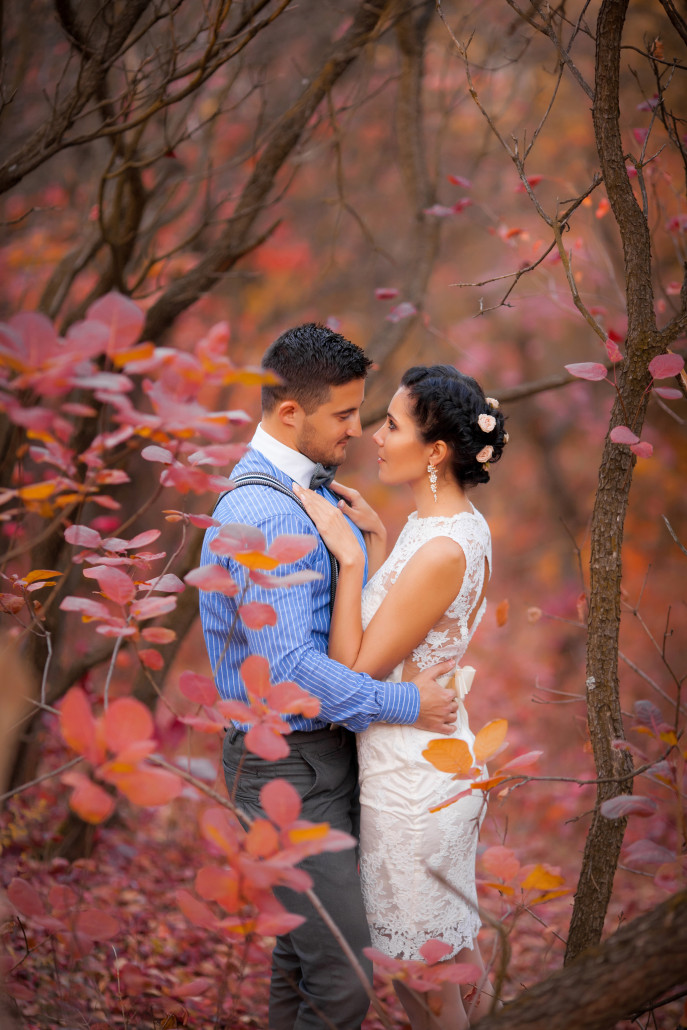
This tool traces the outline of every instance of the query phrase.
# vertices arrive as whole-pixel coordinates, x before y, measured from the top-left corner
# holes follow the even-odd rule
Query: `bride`
[[[345,499],[338,504],[365,534],[371,577],[364,586],[364,555],[343,514],[319,494],[293,486],[325,542],[340,562],[340,572],[329,640],[329,656],[355,670],[394,681],[411,680],[418,671],[450,658],[459,663],[486,608],[485,592],[491,569],[491,541],[487,524],[465,495],[469,487],[489,481],[488,463],[499,460],[507,437],[497,401],[486,397],[477,382],[448,365],[410,367],[389,406],[385,422],[375,434],[381,483],[410,486],[416,507],[385,561],[386,532],[378,516],[357,492],[335,482],[332,488]],[[437,813],[428,811],[467,786],[436,770],[421,754],[433,735],[410,726],[376,723],[358,735],[361,813],[361,883],[373,946],[389,956],[405,959],[421,959],[420,948],[429,939],[439,939],[451,947],[447,961],[469,961],[483,968],[476,939],[480,925],[475,888],[475,851],[485,803],[477,790]],[[414,1030],[439,1025],[444,1030],[461,1030],[469,1024],[459,985],[447,983],[429,996],[428,1006],[399,982],[397,990]],[[454,681],[460,701],[455,735],[472,747],[473,740],[462,698],[468,690],[472,670],[458,670]],[[438,1021],[430,1018],[427,1007],[439,1012]],[[447,889],[433,871],[456,889]]]

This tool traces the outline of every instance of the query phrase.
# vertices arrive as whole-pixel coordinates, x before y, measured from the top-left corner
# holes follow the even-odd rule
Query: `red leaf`
[[[158,671],[164,667],[164,661],[163,657],[159,651],[153,648],[148,648],[138,650],[138,658],[145,667]]]
[[[204,675],[195,673],[189,670],[185,670],[181,675],[179,679],[179,687],[183,695],[195,703],[211,706],[217,701],[218,696],[217,689],[212,679]]]
[[[385,288],[383,287],[375,289],[375,297],[379,300],[389,300],[394,299],[399,296],[399,290],[395,288]]]
[[[151,643],[162,645],[171,642],[176,639],[176,635],[175,631],[165,627],[157,626],[144,628],[141,632],[142,638]]]
[[[84,577],[97,579],[101,591],[106,597],[118,604],[124,605],[133,600],[136,595],[136,586],[127,574],[117,568],[104,565],[98,565],[84,571]]]
[[[564,366],[569,373],[575,377],[591,381],[599,381],[605,379],[607,375],[607,370],[603,364],[591,362],[582,362],[566,365]]]
[[[274,710],[284,714],[302,714],[309,718],[316,716],[320,710],[320,703],[318,699],[301,688],[296,684],[288,681],[284,681],[273,686],[270,695],[270,706]]]
[[[635,444],[639,442],[639,437],[635,434],[626,425],[621,425],[613,428],[610,433],[610,438],[612,442],[622,444]]]
[[[603,802],[600,809],[601,813],[608,819],[622,818],[632,814],[647,817],[654,814],[657,809],[656,802],[651,798],[638,795],[620,795]]]
[[[673,354],[662,354],[654,358],[649,364],[649,370],[654,379],[663,379],[672,377],[678,375],[684,367],[685,362],[681,355]]]
[[[199,977],[182,985],[170,985],[167,989],[170,994],[182,998],[199,996],[204,993],[214,985],[214,981],[207,977]]]
[[[616,363],[622,360],[623,356],[616,342],[609,337],[605,343],[605,347],[610,360],[614,363]]]
[[[267,551],[268,556],[276,559],[281,564],[293,563],[312,551],[318,545],[318,538],[313,534],[283,534],[274,540]]]
[[[45,915],[45,908],[40,897],[33,887],[26,881],[15,877],[11,881],[7,889],[8,898],[14,907],[22,914],[31,918],[41,917]]]
[[[235,912],[243,903],[239,889],[239,875],[236,869],[213,866],[211,867],[202,867],[196,875],[195,884],[196,891],[206,900],[217,900],[227,912]]]
[[[96,909],[89,909],[78,912],[74,924],[75,931],[94,940],[107,940],[119,933],[121,928],[119,923],[114,917],[107,913]]]
[[[248,628],[254,630],[259,630],[267,626],[273,626],[277,624],[277,614],[274,608],[270,605],[258,602],[252,602],[238,607],[238,612],[244,624]]]
[[[61,777],[61,781],[74,788],[69,802],[70,806],[83,820],[92,824],[98,824],[109,818],[115,807],[115,800],[108,793],[82,773],[74,772],[66,772]]]
[[[260,792],[260,800],[262,808],[270,819],[278,826],[283,829],[291,825],[299,817],[301,809],[301,797],[291,784],[281,779],[275,779],[263,786]]]
[[[81,687],[72,687],[67,693],[59,704],[60,716],[60,731],[65,742],[74,750],[85,757],[93,764],[97,764],[104,759],[105,755],[104,749],[98,741],[96,733],[96,724],[92,714],[90,702]]]
[[[446,177],[450,183],[454,185],[459,186],[465,189],[472,189],[472,181],[464,177],[450,174]]]
[[[262,723],[251,728],[247,733],[244,741],[246,749],[266,760],[273,761],[286,757],[289,753],[289,747],[283,736],[271,727]]]
[[[104,714],[102,722],[104,740],[110,750],[117,754],[123,751],[134,742],[149,740],[153,736],[154,728],[153,720],[149,709],[136,699],[129,697],[123,697],[113,701]]]
[[[175,895],[177,903],[182,912],[194,925],[199,926],[205,929],[216,930],[220,922],[208,905],[201,901],[185,890],[178,890]]]

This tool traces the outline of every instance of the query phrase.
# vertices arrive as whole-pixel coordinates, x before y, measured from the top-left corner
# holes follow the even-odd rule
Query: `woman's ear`
[[[442,439],[432,444],[432,448],[430,452],[429,459],[435,466],[437,466],[443,463],[449,454],[449,449],[447,445]]]

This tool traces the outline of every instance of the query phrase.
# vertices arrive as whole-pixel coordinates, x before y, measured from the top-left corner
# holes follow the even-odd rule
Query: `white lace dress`
[[[419,949],[428,939],[437,938],[451,945],[453,955],[472,944],[481,924],[476,910],[475,853],[484,806],[482,793],[476,791],[445,809],[430,814],[429,808],[465,789],[468,784],[438,771],[421,754],[437,735],[406,726],[377,723],[358,735],[361,799],[361,882],[373,946],[389,956],[407,959],[421,959]],[[474,508],[454,516],[421,518],[411,513],[389,557],[367,584],[362,595],[363,627],[367,626],[406,563],[422,545],[435,536],[449,537],[463,548],[467,570],[458,596],[422,643],[391,673],[390,681],[412,680],[416,672],[451,657],[459,664],[487,604],[479,602],[491,568],[491,542],[488,524]],[[471,749],[474,738],[461,700],[454,736],[464,740]],[[451,892],[431,874],[432,869],[458,890]]]

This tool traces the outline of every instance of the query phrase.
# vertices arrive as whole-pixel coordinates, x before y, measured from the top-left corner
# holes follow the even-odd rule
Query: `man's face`
[[[343,385],[330,387],[329,398],[309,415],[300,409],[296,429],[295,443],[299,451],[313,461],[328,465],[339,466],[346,458],[346,447],[350,437],[361,437],[360,409],[364,396],[364,379],[357,379]]]

